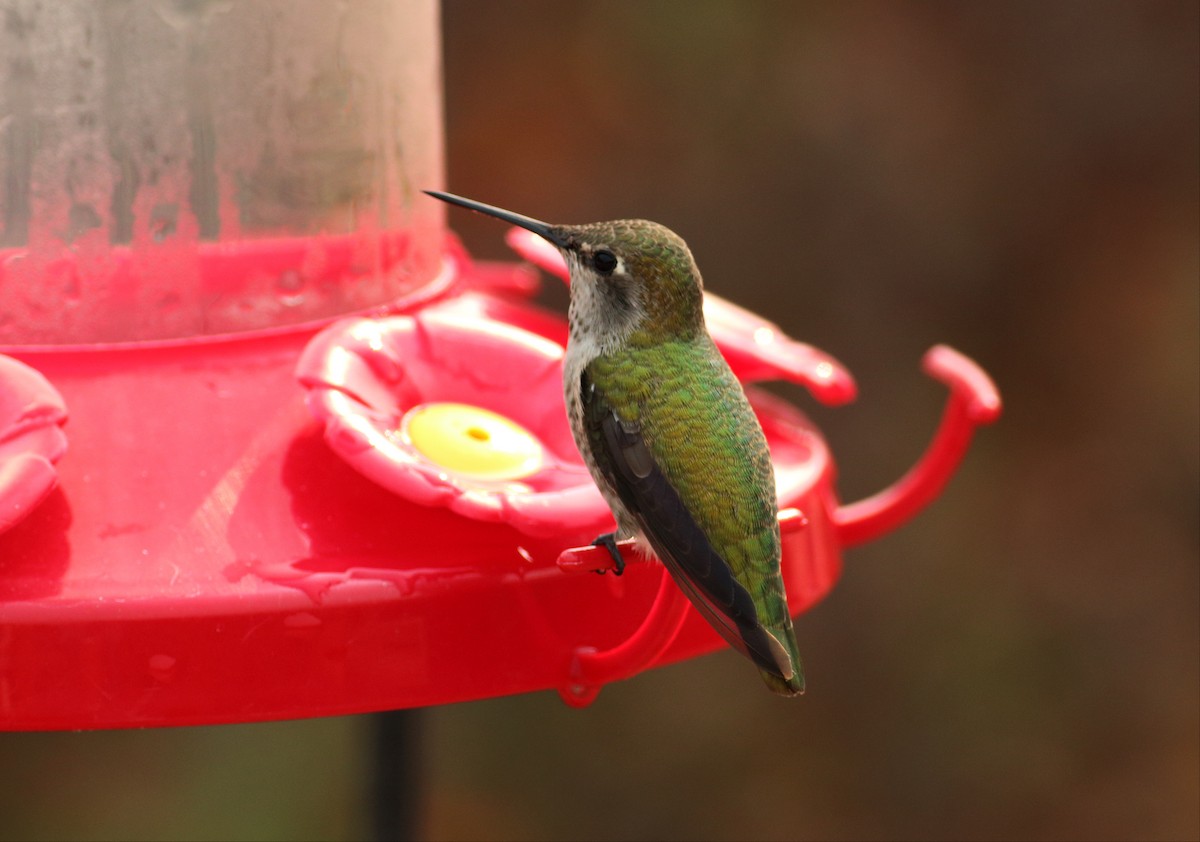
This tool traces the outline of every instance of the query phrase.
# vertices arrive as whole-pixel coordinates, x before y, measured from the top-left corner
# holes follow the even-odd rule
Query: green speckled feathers
[[[689,342],[653,345],[647,348],[627,348],[594,359],[588,367],[589,376],[607,396],[622,419],[639,422],[654,457],[712,541],[739,574],[748,569],[749,558],[739,567],[735,547],[750,536],[759,543],[754,556],[772,560],[778,557],[778,535],[773,475],[766,444],[739,387],[706,335]]]
[[[695,521],[753,599],[760,623],[785,647],[797,672],[790,682],[764,671],[764,678],[778,693],[793,694],[804,688],[800,663],[779,569],[780,543],[773,473],[766,441],[740,386],[705,331],[687,339],[631,344],[591,360],[586,372],[623,420],[639,423],[648,449]]]

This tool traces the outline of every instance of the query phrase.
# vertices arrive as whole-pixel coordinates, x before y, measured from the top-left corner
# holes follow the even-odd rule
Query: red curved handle
[[[948,346],[938,344],[925,354],[922,365],[924,372],[948,386],[950,393],[941,421],[932,441],[919,461],[895,484],[863,500],[837,508],[834,518],[841,544],[848,546],[871,540],[897,527],[912,517],[939,494],[963,458],[977,427],[991,423],[999,417],[1002,405],[999,393],[991,379],[975,362]]]
[[[582,707],[590,703],[605,684],[629,677],[649,667],[674,640],[687,616],[688,600],[663,566],[659,590],[646,616],[636,630],[624,642],[605,650],[597,650],[593,647],[579,646],[573,650],[566,684],[559,692],[564,701],[573,706]],[[608,550],[598,546],[573,548],[563,551],[558,558],[558,566],[565,571],[593,570],[603,572],[614,568]],[[621,541],[620,546],[626,558],[637,557],[631,541]]]
[[[687,616],[688,600],[664,567],[661,572],[660,586],[650,610],[636,631],[622,643],[602,651],[586,646],[577,647],[572,654],[566,685],[559,689],[560,696],[569,705],[579,707],[588,706],[605,685],[631,676],[649,667],[672,644]]]

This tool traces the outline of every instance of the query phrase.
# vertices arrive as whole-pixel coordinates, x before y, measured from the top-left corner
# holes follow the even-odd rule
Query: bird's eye
[[[606,250],[599,250],[593,256],[592,263],[597,272],[603,275],[609,275],[614,271],[617,266],[618,261],[614,254],[610,251]]]

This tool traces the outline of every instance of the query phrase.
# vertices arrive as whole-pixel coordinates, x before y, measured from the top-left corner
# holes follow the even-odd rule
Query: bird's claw
[[[592,543],[593,546],[600,546],[605,548],[608,552],[614,563],[615,571],[615,575],[619,576],[623,574],[626,565],[619,547],[617,546],[616,537],[616,533],[606,533],[596,538]],[[601,570],[597,572],[602,574],[607,571]]]

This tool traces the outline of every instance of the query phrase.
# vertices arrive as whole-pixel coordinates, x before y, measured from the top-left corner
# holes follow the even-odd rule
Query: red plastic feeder
[[[190,118],[142,127],[155,114],[108,114],[96,141],[106,152],[135,125],[167,148],[179,126],[206,127],[181,147],[195,150],[211,129],[219,160],[164,158],[154,180],[131,150],[123,186],[106,170],[89,183],[86,166],[37,166],[31,180],[71,170],[74,181],[37,186],[45,204],[8,206],[0,260],[0,314],[0,381],[0,728],[9,730],[163,726],[308,717],[414,707],[549,688],[584,704],[606,683],[725,646],[656,563],[633,561],[622,577],[593,575],[610,561],[588,543],[612,521],[570,441],[560,387],[565,321],[527,303],[538,282],[528,266],[475,264],[440,232],[441,207],[388,189],[401,165],[409,184],[437,185],[436,7],[430,2],[414,23],[409,6],[381,21],[333,4],[303,21],[273,16],[289,4],[259,4],[163,21],[152,15],[118,22],[146,52],[147,75],[178,80]],[[825,595],[840,575],[840,549],[891,530],[936,495],[965,452],[975,427],[997,417],[1000,400],[986,375],[962,355],[941,346],[926,355],[926,370],[951,389],[946,413],[925,457],[896,487],[848,507],[837,503],[832,462],[820,433],[796,408],[753,387],[754,380],[789,378],[829,405],[853,399],[853,381],[837,362],[751,314],[709,295],[705,312],[714,337],[747,389],[771,445],[781,506],[784,575],[792,609],[800,613]],[[94,49],[84,35],[101,6],[53,3],[26,32],[71,55]],[[261,37],[329,53],[287,67],[301,77],[246,89],[225,78],[255,78]],[[423,97],[396,97],[397,91],[429,91],[424,119],[388,122],[370,109]],[[37,152],[68,164],[90,140],[75,123],[42,136],[74,138],[61,149]],[[555,255],[518,231],[509,240],[529,260],[561,274]],[[197,86],[188,38],[222,51]],[[414,129],[401,163],[380,125]],[[273,120],[307,109],[318,115],[278,136]],[[44,122],[75,113],[47,97]],[[247,112],[241,96],[269,98]]]

